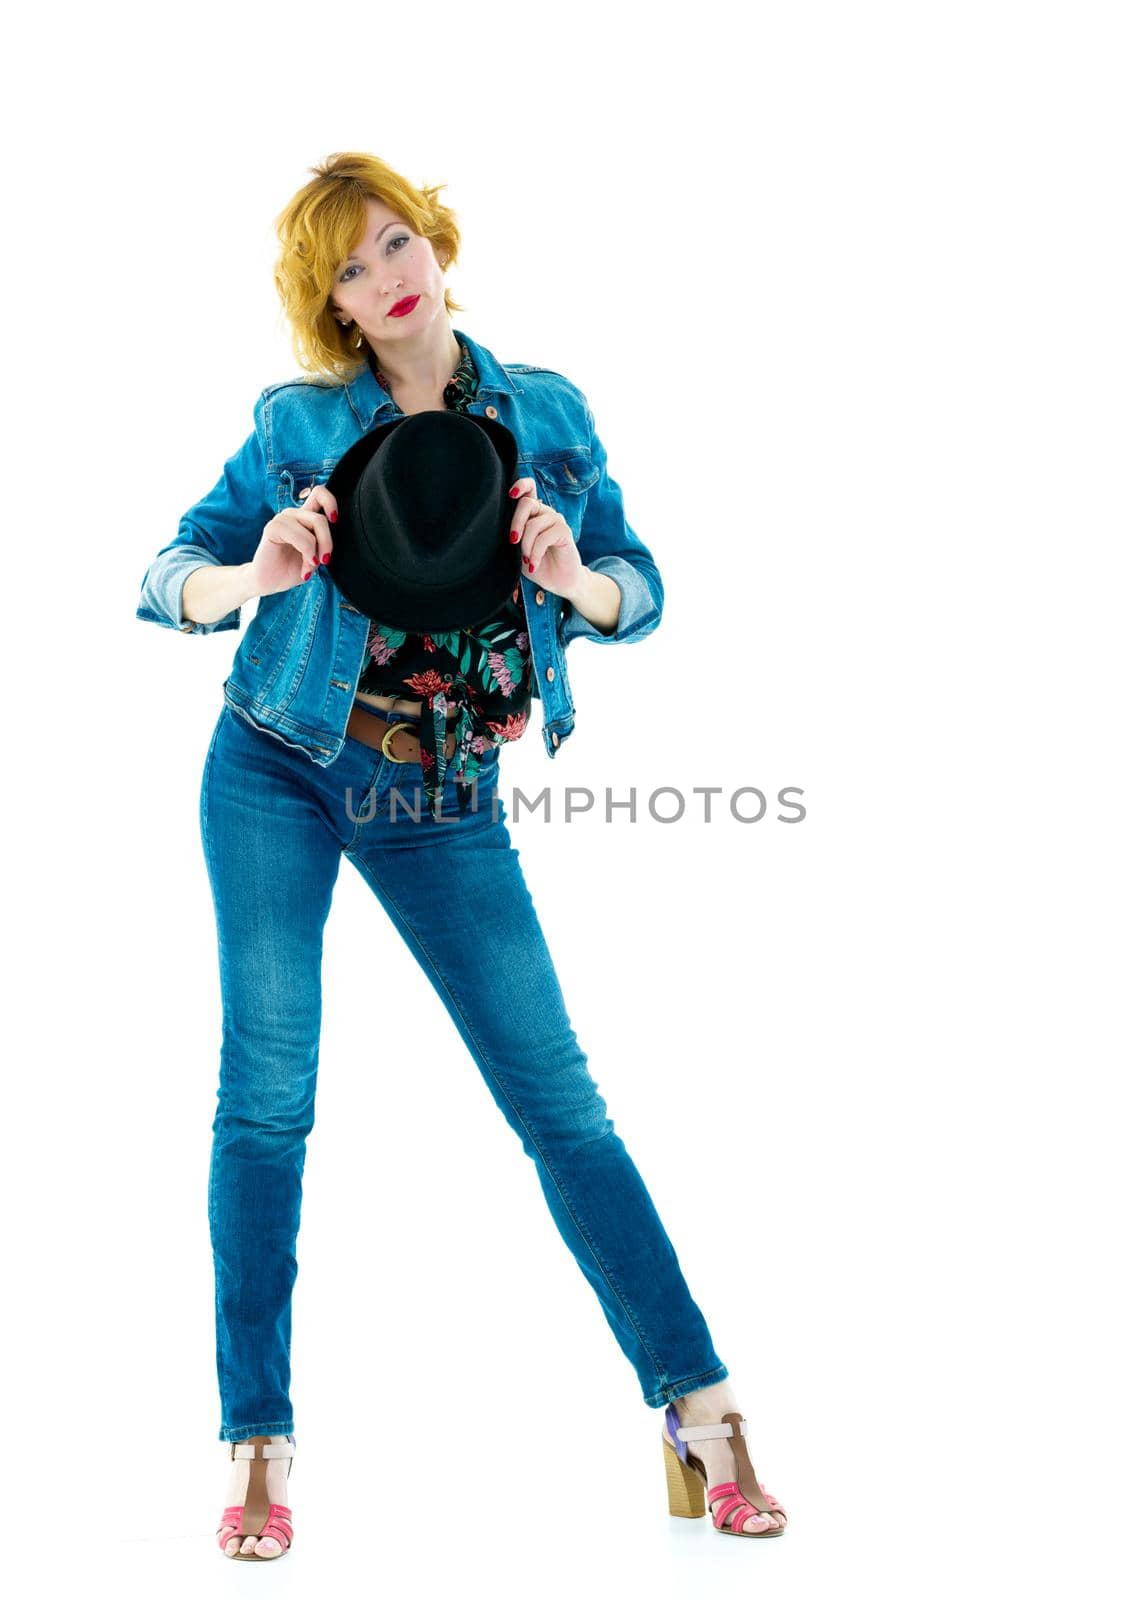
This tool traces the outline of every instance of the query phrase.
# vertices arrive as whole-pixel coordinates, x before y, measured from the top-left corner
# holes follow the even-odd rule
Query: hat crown
[[[369,551],[380,569],[405,574],[413,570],[426,589],[463,582],[480,571],[487,561],[487,541],[482,535],[490,513],[507,491],[503,463],[488,434],[460,413],[431,411],[409,415],[383,441],[366,463],[354,493],[354,510]]]
[[[329,573],[348,598],[375,621],[409,631],[441,632],[477,624],[508,599],[520,577],[520,550],[507,537],[516,504],[507,495],[518,469],[517,439],[501,421],[464,412],[432,410],[399,416],[364,434],[338,461],[327,482],[340,510]]]

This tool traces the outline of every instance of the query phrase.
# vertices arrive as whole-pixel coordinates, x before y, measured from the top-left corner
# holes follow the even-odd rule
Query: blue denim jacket
[[[520,583],[533,661],[532,695],[541,701],[545,747],[550,757],[574,729],[575,714],[566,661],[566,646],[578,636],[603,644],[633,643],[651,634],[662,618],[663,586],[656,562],[626,520],[620,486],[611,475],[586,397],[570,380],[549,368],[500,361],[458,328],[472,355],[481,382],[468,411],[497,419],[511,430],[518,444],[518,476],[535,478],[537,497],[567,519],[585,565],[614,579],[622,600],[615,631],[603,634],[560,597],[545,593],[523,570]],[[287,507],[303,505],[302,490],[325,481],[339,458],[363,433],[398,416],[398,409],[367,366],[347,385],[303,378],[270,385],[257,397],[252,434],[225,463],[216,485],[183,516],[176,537],[156,554],[144,576],[136,617],[200,635],[239,627],[239,609],[208,625],[183,620],[182,585],[191,571],[202,564],[235,565],[251,561],[268,520]],[[239,714],[328,767],[341,752],[365,654],[369,618],[343,596],[322,567],[312,578],[283,592],[260,597],[255,615],[243,634],[223,688],[225,699]]]

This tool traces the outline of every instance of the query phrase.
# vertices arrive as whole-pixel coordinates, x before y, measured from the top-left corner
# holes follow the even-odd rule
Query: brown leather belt
[[[420,762],[422,749],[419,734],[419,724],[409,718],[387,721],[383,715],[374,715],[355,704],[351,710],[346,729],[347,735],[384,754],[388,759],[399,762]],[[455,732],[447,731],[445,745],[446,759],[451,761],[456,745]],[[456,720],[455,715],[447,719],[446,726],[451,729]]]

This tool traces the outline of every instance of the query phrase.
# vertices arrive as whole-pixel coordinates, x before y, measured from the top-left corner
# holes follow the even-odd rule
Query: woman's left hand
[[[583,565],[572,531],[563,516],[535,497],[535,479],[528,477],[516,480],[508,492],[517,502],[508,537],[521,545],[523,569],[541,588],[557,596],[570,598],[579,583]]]

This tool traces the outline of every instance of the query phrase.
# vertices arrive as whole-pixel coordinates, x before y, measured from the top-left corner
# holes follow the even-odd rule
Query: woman
[[[254,430],[146,571],[137,616],[194,634],[238,627],[241,604],[258,596],[258,610],[238,646],[203,771],[200,820],[218,927],[224,1038],[209,1180],[222,1438],[234,1463],[218,1542],[227,1555],[262,1560],[282,1555],[293,1539],[285,1485],[296,1443],[289,1395],[291,1304],[306,1136],[314,1123],[323,928],[343,855],[360,871],[425,972],[536,1169],[552,1218],[591,1286],[650,1407],[666,1406],[662,1443],[672,1513],[703,1517],[705,1485],[717,1528],[754,1537],[782,1533],[786,1513],[755,1480],[728,1377],[645,1186],[612,1123],[569,1020],[547,946],[494,793],[501,744],[521,737],[537,699],[549,757],[575,727],[565,648],[578,635],[606,645],[645,638],[661,619],[662,583],[653,558],[629,526],[584,394],[553,370],[499,360],[449,320],[458,308],[443,281],[460,245],[453,212],[370,155],[350,154],[323,163],[280,215],[277,284],[306,378],[270,386],[257,399]],[[488,627],[437,635],[403,634],[355,608],[327,575],[339,510],[324,482],[348,447],[373,427],[419,411],[451,409],[498,419],[515,435],[519,464],[509,536],[523,553],[519,585]]]

